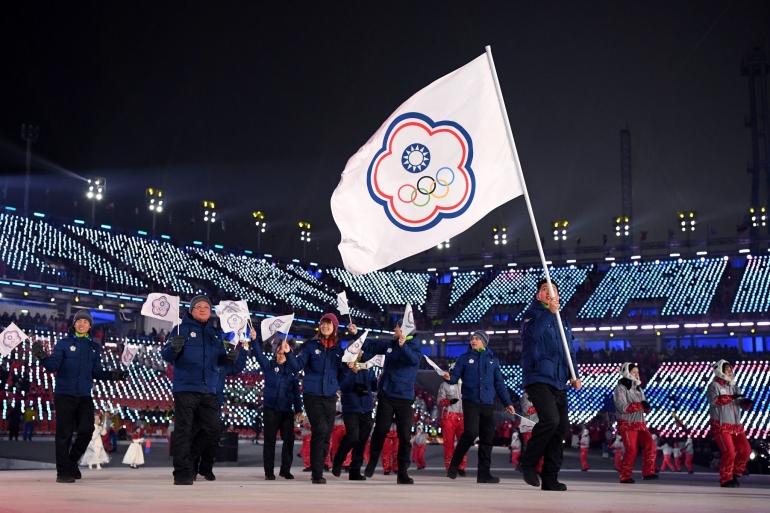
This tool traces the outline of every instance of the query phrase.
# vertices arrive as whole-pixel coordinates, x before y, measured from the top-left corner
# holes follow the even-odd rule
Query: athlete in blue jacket
[[[392,423],[395,419],[398,441],[398,484],[411,484],[415,482],[407,474],[411,459],[411,431],[413,422],[414,383],[422,353],[418,336],[404,336],[401,330],[402,320],[399,320],[394,330],[394,338],[390,340],[366,340],[362,348],[365,354],[376,355],[385,354],[384,367],[378,383],[378,404],[375,421],[375,426],[370,445],[370,458],[365,470],[365,477],[372,477],[383,448],[384,441]]]
[[[367,362],[362,362],[362,352],[355,361],[347,364],[348,368],[343,371],[340,383],[341,399],[343,420],[345,425],[345,434],[340,443],[333,461],[332,472],[335,476],[340,477],[343,463],[352,447],[353,452],[349,469],[349,480],[366,480],[365,476],[361,475],[361,468],[363,464],[365,448],[373,423],[372,415],[374,400],[373,392],[377,390],[377,379],[373,369],[371,360]]]
[[[216,391],[218,402],[218,410],[220,414],[218,432],[224,431],[224,422],[221,416],[221,411],[224,404],[224,390],[227,377],[235,376],[241,373],[245,368],[248,355],[248,342],[244,342],[242,348],[238,349],[233,348],[228,341],[232,339],[234,334],[230,332],[229,336],[225,336],[222,342],[226,349],[229,348],[232,352],[237,353],[237,361],[220,368],[219,378],[217,382]],[[198,474],[203,476],[206,480],[211,481],[217,479],[213,473],[213,468],[219,447],[219,435],[214,441],[202,454],[197,454],[197,445],[191,445],[190,450],[190,459],[194,461],[193,474],[193,480],[197,480],[196,478]],[[194,420],[192,434],[193,440],[200,430],[200,424]]]
[[[294,452],[294,421],[301,422],[302,418],[302,401],[297,377],[289,368],[280,335],[280,333],[263,342],[263,348],[256,347],[253,353],[264,375],[263,405],[264,431],[263,460],[266,480],[275,480],[274,470],[275,452],[277,433],[279,429],[283,443],[279,476],[288,479],[295,479],[290,471]],[[273,358],[268,359],[263,351],[272,352],[271,341],[275,341],[276,347]]]
[[[88,447],[94,428],[94,406],[92,398],[93,380],[125,380],[128,371],[108,371],[101,368],[101,345],[91,338],[90,331],[94,320],[88,310],[80,310],[75,314],[73,325],[68,336],[58,340],[54,347],[53,352],[49,355],[38,341],[33,341],[32,353],[47,371],[57,373],[54,394],[54,402],[56,414],[56,456],[57,482],[72,483],[81,478],[81,473],[78,468],[78,461]],[[78,427],[76,441],[71,445],[73,429],[76,423]]]
[[[539,420],[532,430],[532,435],[520,460],[520,466],[525,482],[533,486],[542,485],[535,470],[540,460],[544,458],[541,476],[543,490],[563,491],[568,487],[557,480],[563,459],[563,442],[568,424],[567,381],[578,391],[581,387],[575,353],[571,346],[573,338],[570,323],[562,321],[565,334],[570,347],[570,355],[576,380],[571,380],[569,367],[556,316],[560,306],[558,288],[552,281],[553,295],[549,292],[547,281],[541,280],[538,284],[535,300],[523,316],[521,326],[523,387],[537,412]]]
[[[460,356],[451,370],[444,373],[444,378],[450,385],[462,380],[461,390],[464,419],[464,430],[455,448],[447,473],[448,478],[456,479],[459,466],[478,435],[479,438],[477,483],[498,483],[500,479],[490,474],[492,447],[496,422],[494,415],[493,405],[495,393],[512,415],[515,411],[500,369],[500,362],[488,348],[489,337],[485,331],[477,331],[472,334],[468,352]]]
[[[210,320],[212,302],[205,296],[196,296],[191,301],[189,310],[184,316],[178,334],[170,339],[164,346],[161,352],[163,359],[173,364],[173,387],[175,418],[175,429],[172,435],[173,472],[175,485],[192,485],[195,477],[194,462],[191,458],[191,446],[195,445],[195,453],[199,455],[219,438],[220,412],[216,394],[221,368],[235,362],[239,356],[237,351],[227,352],[221,340],[221,331]],[[200,432],[193,434],[193,418],[199,420]]]
[[[340,345],[337,337],[338,321],[334,314],[329,313],[322,316],[316,337],[304,343],[297,357],[285,345],[284,350],[289,368],[295,374],[304,369],[303,388],[303,397],[304,407],[311,426],[311,478],[313,484],[325,484],[327,480],[323,477],[324,463],[330,447],[330,439],[336,413],[336,393],[339,389],[338,376],[341,371],[343,350]],[[355,326],[350,325],[354,332]]]

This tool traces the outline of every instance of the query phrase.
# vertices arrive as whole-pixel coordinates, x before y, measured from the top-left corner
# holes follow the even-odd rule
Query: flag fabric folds
[[[268,318],[267,318],[262,321],[260,326],[261,330],[262,340],[266,341],[276,333],[288,334],[289,330],[294,318],[294,314]]]
[[[491,69],[487,55],[482,55],[468,64],[428,85],[401,105],[347,163],[331,201],[332,212],[342,238],[339,248],[346,269],[355,275],[372,272],[428,249],[464,231],[500,205],[522,194],[516,166]]]
[[[142,307],[141,314],[150,317],[165,321],[171,322],[175,325],[182,323],[179,317],[179,308],[180,298],[177,296],[173,296],[163,293],[150,293]]]
[[[347,346],[344,353],[342,358],[342,362],[346,363],[355,361],[358,355],[369,332],[369,330],[365,330],[362,335]]]
[[[404,337],[405,337],[412,333],[416,328],[411,304],[407,304],[405,309],[404,316],[402,322],[401,330]]]
[[[220,320],[220,326],[224,333],[234,333],[233,343],[237,344],[239,340],[246,340],[245,332],[250,320],[250,315],[247,303],[244,299],[240,301],[222,301],[214,307],[216,313]]]
[[[5,330],[0,333],[0,356],[6,356],[24,340],[28,339],[28,336],[12,322],[11,322]]]

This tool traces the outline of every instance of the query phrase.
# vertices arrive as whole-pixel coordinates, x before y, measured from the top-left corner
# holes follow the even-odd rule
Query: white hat
[[[619,371],[622,378],[625,378],[633,382],[637,386],[641,385],[641,381],[635,378],[630,372],[632,366],[636,367],[636,365],[630,362],[626,362],[621,365]]]
[[[731,365],[725,360],[720,360],[713,365],[714,372],[715,376],[725,381],[730,385],[734,385],[735,383],[734,378],[729,378],[722,372],[725,364]]]
[[[589,434],[589,430],[587,428],[583,428],[582,433],[581,431],[581,436],[587,436]]]

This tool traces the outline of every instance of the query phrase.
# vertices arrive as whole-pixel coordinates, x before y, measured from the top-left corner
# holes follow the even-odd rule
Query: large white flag
[[[141,309],[141,314],[150,317],[171,322],[176,325],[182,321],[179,318],[179,309],[180,297],[162,293],[151,293],[148,296]]]
[[[407,304],[405,309],[404,316],[402,320],[401,330],[404,337],[408,336],[411,333],[416,329],[413,312],[411,304]]]
[[[361,336],[346,347],[345,352],[342,358],[342,362],[346,363],[355,361],[358,355],[369,332],[369,330],[365,330]]]
[[[331,201],[332,212],[342,237],[339,249],[346,269],[355,275],[371,272],[428,249],[466,230],[495,208],[523,193],[507,132],[488,57],[484,54],[461,68],[439,79],[417,93],[400,106],[347,163]]]
[[[6,356],[23,341],[29,337],[25,333],[12,322],[11,322],[7,328],[0,334],[0,356]]]
[[[244,299],[240,301],[222,301],[214,307],[218,317],[220,318],[220,326],[224,333],[236,333],[231,342],[237,344],[239,340],[245,339],[245,333],[250,317],[247,303]]]
[[[261,323],[261,330],[262,340],[266,341],[277,332],[288,334],[289,330],[294,318],[294,314],[268,318],[266,318]]]

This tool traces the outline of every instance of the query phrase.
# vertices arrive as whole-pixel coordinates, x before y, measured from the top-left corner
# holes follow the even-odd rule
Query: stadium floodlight
[[[448,239],[442,242],[437,245],[437,249],[441,250],[442,249],[448,249],[450,246],[450,240],[452,239]]]
[[[757,209],[751,206],[750,212],[752,227],[756,228],[761,226],[763,227],[767,226],[767,218],[766,207],[761,207]]]
[[[553,233],[555,241],[565,241],[567,238],[567,233],[568,221],[564,220],[562,221],[555,221],[553,224]]]
[[[206,224],[207,248],[209,248],[210,242],[210,230],[211,224],[215,222],[217,213],[216,210],[216,204],[212,201],[204,200],[202,202],[203,220]]]
[[[298,223],[300,231],[300,239],[302,243],[303,249],[303,259],[305,259],[306,253],[306,244],[311,241],[311,225],[309,222],[301,221]]]
[[[678,212],[678,217],[682,233],[683,232],[691,232],[695,230],[696,224],[696,218],[697,212],[693,211],[688,211],[686,212]]]
[[[619,216],[614,219],[615,229],[615,235],[619,237],[620,236],[629,236],[630,232],[630,218],[626,216]]]
[[[164,207],[164,196],[162,190],[151,188],[146,188],[146,203],[152,214],[152,237],[155,238],[156,224],[156,215],[162,212]]]
[[[251,213],[255,222],[255,226],[257,230],[258,246],[258,253],[261,253],[261,234],[266,232],[267,223],[266,222],[264,213],[260,211],[255,211]]]
[[[87,179],[86,190],[86,196],[92,203],[92,228],[95,224],[95,215],[96,211],[95,206],[97,201],[101,201],[106,193],[106,179],[102,177],[93,177]]]
[[[507,227],[493,226],[492,229],[493,240],[495,245],[503,245],[507,244]]]

